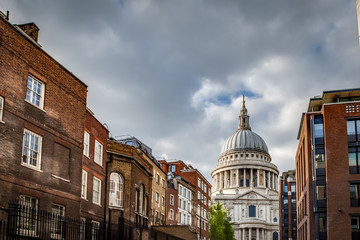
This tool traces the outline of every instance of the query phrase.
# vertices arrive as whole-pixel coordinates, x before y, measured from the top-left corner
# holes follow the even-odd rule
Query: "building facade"
[[[175,175],[171,172],[169,172],[167,177],[168,187],[168,196],[166,204],[167,206],[167,216],[168,214],[166,225],[186,225],[191,226],[192,229],[195,229],[196,210],[194,206],[196,202],[196,194],[195,187],[187,181],[181,177]]]
[[[212,200],[216,202],[224,203],[224,207],[228,209],[234,229],[236,239],[247,240],[259,239],[263,240],[278,239],[279,226],[278,179],[278,171],[276,166],[272,163],[266,144],[262,138],[251,130],[249,123],[249,118],[245,104],[244,100],[239,119],[239,125],[237,131],[227,139],[222,148],[221,154],[217,164],[212,172],[213,185]]]
[[[280,240],[293,240],[297,239],[297,225],[296,220],[297,222],[296,207],[296,179],[295,170],[290,170],[283,173],[280,178],[279,187],[279,203],[280,217],[279,221],[280,225]]]
[[[127,222],[131,224],[135,223],[132,227],[126,230],[125,236],[129,239],[150,239],[150,224],[149,217],[151,213],[151,198],[153,171],[152,165],[140,154],[136,148],[110,139],[107,144],[107,154],[108,160],[106,164],[106,175],[108,180],[106,184],[107,199],[106,212],[106,218],[111,227],[115,227]]]
[[[87,108],[86,115],[86,120],[84,134],[84,139],[82,163],[82,172],[81,195],[81,221],[84,229],[91,226],[91,228],[98,229],[101,223],[104,222],[105,195],[106,194],[105,189],[106,176],[105,167],[107,158],[106,153],[107,142],[109,134],[109,131],[97,120],[92,112]],[[86,239],[90,237],[83,234],[83,239]]]
[[[6,209],[10,203],[16,203],[22,206],[21,210],[31,211],[35,213],[25,218],[24,213],[16,226],[17,232],[23,235],[40,235],[49,238],[62,238],[62,227],[58,224],[60,219],[66,217],[80,219],[82,155],[83,147],[84,126],[86,113],[87,86],[44,51],[38,43],[37,39],[39,30],[34,23],[19,25],[13,25],[0,13],[0,83],[0,199],[0,209]],[[46,211],[52,213],[52,220],[54,224],[48,229],[41,229],[36,221],[38,211]]]
[[[184,179],[192,185],[195,189],[194,204],[194,208],[196,212],[196,217],[194,221],[195,226],[198,233],[198,238],[203,239],[208,239],[209,227],[208,221],[208,217],[209,209],[211,205],[211,185],[201,173],[196,169],[180,160],[174,161],[159,160],[160,163],[163,170],[169,174],[170,173],[176,176],[179,176]]]
[[[349,89],[345,90],[324,91],[321,97],[315,97],[310,99],[307,112],[302,115],[298,137],[299,143],[296,155],[296,170],[297,184],[296,195],[298,222],[298,239],[359,239],[360,208],[358,195],[360,175],[359,166],[360,154],[360,89]]]
[[[151,198],[151,210],[150,221],[150,225],[164,225],[166,221],[165,222],[166,216],[166,191],[167,187],[166,174],[162,169],[160,163],[153,157],[152,153],[152,149],[146,145],[138,139],[132,136],[126,136],[116,141],[130,146],[134,146],[142,157],[152,166],[153,172]]]

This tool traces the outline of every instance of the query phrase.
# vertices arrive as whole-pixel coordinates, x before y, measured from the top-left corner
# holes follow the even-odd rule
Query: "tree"
[[[219,203],[215,204],[217,205],[212,205],[210,209],[209,216],[209,220],[210,230],[209,237],[213,239],[214,240],[236,240],[234,236],[234,231],[231,225],[230,220],[230,219],[227,214],[227,210],[223,207],[223,204]]]

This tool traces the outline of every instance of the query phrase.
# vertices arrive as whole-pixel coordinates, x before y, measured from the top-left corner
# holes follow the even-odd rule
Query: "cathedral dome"
[[[247,114],[247,110],[245,106],[245,99],[243,99],[243,105],[239,117],[239,125],[236,132],[227,139],[224,144],[221,151],[221,155],[222,155],[229,151],[234,150],[250,150],[262,152],[268,154],[268,149],[266,144],[264,140],[257,134],[251,131],[251,128],[249,122],[249,115]]]
[[[248,129],[243,130],[239,129],[225,141],[221,151],[222,154],[228,151],[233,150],[251,150],[263,152],[268,154],[268,149],[266,144],[264,140],[257,134]]]

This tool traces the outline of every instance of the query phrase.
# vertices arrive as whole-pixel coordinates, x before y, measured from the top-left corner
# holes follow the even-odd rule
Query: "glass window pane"
[[[357,165],[356,162],[356,153],[349,153],[349,166],[356,166]]]
[[[354,135],[355,133],[355,121],[347,121],[347,134],[350,135]]]
[[[315,138],[322,138],[323,136],[323,124],[315,124],[314,126]]]

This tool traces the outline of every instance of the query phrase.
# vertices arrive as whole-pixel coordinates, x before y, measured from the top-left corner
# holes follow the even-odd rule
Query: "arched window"
[[[109,197],[109,205],[112,206],[119,207],[123,207],[124,189],[124,180],[123,176],[115,172],[114,172],[110,174],[110,178]]]
[[[256,217],[256,206],[249,206],[249,217]]]
[[[278,232],[273,232],[273,240],[278,240]]]
[[[275,217],[273,220],[273,222],[277,222],[277,218]]]

